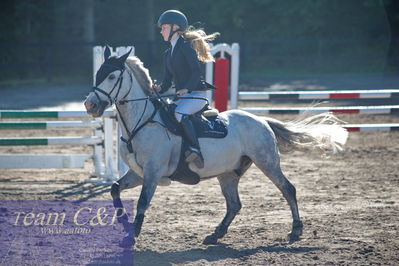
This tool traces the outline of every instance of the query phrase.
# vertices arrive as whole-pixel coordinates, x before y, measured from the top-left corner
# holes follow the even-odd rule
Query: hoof
[[[203,244],[207,245],[211,245],[216,244],[218,239],[215,234],[213,234],[208,236],[204,239]]]
[[[293,224],[292,230],[288,235],[290,243],[291,242],[295,242],[300,240],[300,236],[302,235],[303,231],[303,223],[300,221],[294,221]]]
[[[291,232],[291,233],[288,234],[288,238],[290,243],[296,242],[300,240],[300,235],[296,234]]]
[[[144,217],[143,213],[142,215],[138,215],[136,216],[133,224],[134,232],[135,237],[138,237],[140,234],[144,218]]]
[[[134,245],[135,241],[133,237],[129,235],[125,236],[119,244],[120,247],[125,248],[130,248]]]
[[[134,224],[131,222],[127,222],[127,221],[123,223],[124,231],[128,234],[132,235],[134,231]]]
[[[134,230],[134,235],[136,238],[139,237],[141,230]]]

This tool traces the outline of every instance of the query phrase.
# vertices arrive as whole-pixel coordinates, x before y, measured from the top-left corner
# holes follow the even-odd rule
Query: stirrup
[[[194,162],[195,165],[199,168],[203,168],[204,166],[204,161],[202,157],[201,153],[198,149],[191,147],[188,148],[190,149],[185,152],[186,159],[184,160],[188,163]]]

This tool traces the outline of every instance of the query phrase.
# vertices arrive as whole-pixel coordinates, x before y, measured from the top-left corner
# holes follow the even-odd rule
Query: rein
[[[120,100],[118,103],[122,105],[128,102],[142,101],[145,100],[145,105],[142,113],[140,118],[132,131],[129,131],[121,113],[119,109],[117,104],[115,105],[120,117],[122,121],[122,123],[128,135],[128,139],[126,139],[121,136],[121,140],[126,143],[128,151],[131,153],[133,153],[132,141],[138,132],[148,124],[151,123],[158,123],[165,127],[164,125],[163,125],[159,122],[154,120],[154,118],[156,114],[159,110],[160,105],[155,103],[155,100],[159,100],[161,102],[161,106],[166,106],[167,104],[161,99],[167,97],[176,96],[176,94],[165,95],[161,96],[156,91],[156,97],[147,96],[147,97],[128,100]],[[142,124],[138,126],[140,123],[144,115],[147,108],[148,102],[150,100],[154,107],[154,110],[150,117]]]
[[[126,143],[128,151],[131,153],[133,153],[132,141],[133,139],[140,130],[149,123],[153,123],[154,121],[153,119],[156,114],[158,110],[155,107],[154,111],[150,117],[140,126],[138,126],[140,123],[144,115],[147,108],[148,102],[148,100],[145,101],[145,106],[140,118],[136,124],[132,131],[129,131],[126,124],[125,120],[123,118],[122,114],[119,109],[117,103],[115,106],[124,127],[128,135],[128,139],[126,139],[121,136],[120,139],[124,142]]]
[[[126,139],[121,136],[120,138],[127,146],[128,151],[133,154],[132,140],[140,130],[150,123],[158,123],[162,125],[160,126],[166,127],[159,122],[154,120],[154,118],[160,107],[165,107],[168,105],[161,98],[176,97],[176,94],[160,95],[157,91],[155,97],[147,96],[147,97],[128,100],[121,100],[117,102],[122,105],[129,102],[141,101],[145,100],[145,105],[142,113],[140,117],[133,130],[129,131],[117,104],[115,104],[118,113],[124,127],[128,135],[128,139]],[[150,117],[143,123],[138,127],[147,109],[148,101],[151,101],[154,107],[154,110]],[[200,99],[205,100],[209,104],[208,99],[201,97],[177,97],[180,99]],[[162,105],[156,104],[154,100],[158,100]]]

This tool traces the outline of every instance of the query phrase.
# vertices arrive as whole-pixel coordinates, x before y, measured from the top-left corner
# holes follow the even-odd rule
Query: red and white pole
[[[227,110],[228,102],[230,95],[230,108],[235,110],[238,106],[238,91],[239,69],[239,45],[234,42],[231,46],[224,43],[213,46],[211,44],[211,52],[213,56],[220,52],[221,57],[215,60],[215,62],[208,62],[206,65],[206,81],[209,83],[214,85],[217,89],[214,93],[214,96],[212,91],[207,91],[207,96],[211,103],[214,98],[214,104],[217,109],[222,112]],[[229,59],[224,58],[225,53],[229,53]]]

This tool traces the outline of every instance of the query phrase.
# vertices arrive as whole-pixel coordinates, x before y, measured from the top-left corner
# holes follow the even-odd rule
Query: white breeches
[[[175,110],[175,116],[178,122],[181,122],[182,116],[185,115],[190,115],[195,113],[201,110],[207,103],[205,100],[197,99],[177,99],[179,100],[173,102],[178,105],[177,106]],[[185,94],[185,95],[181,97],[199,97],[206,98],[206,92],[199,91],[195,91],[195,92]]]

